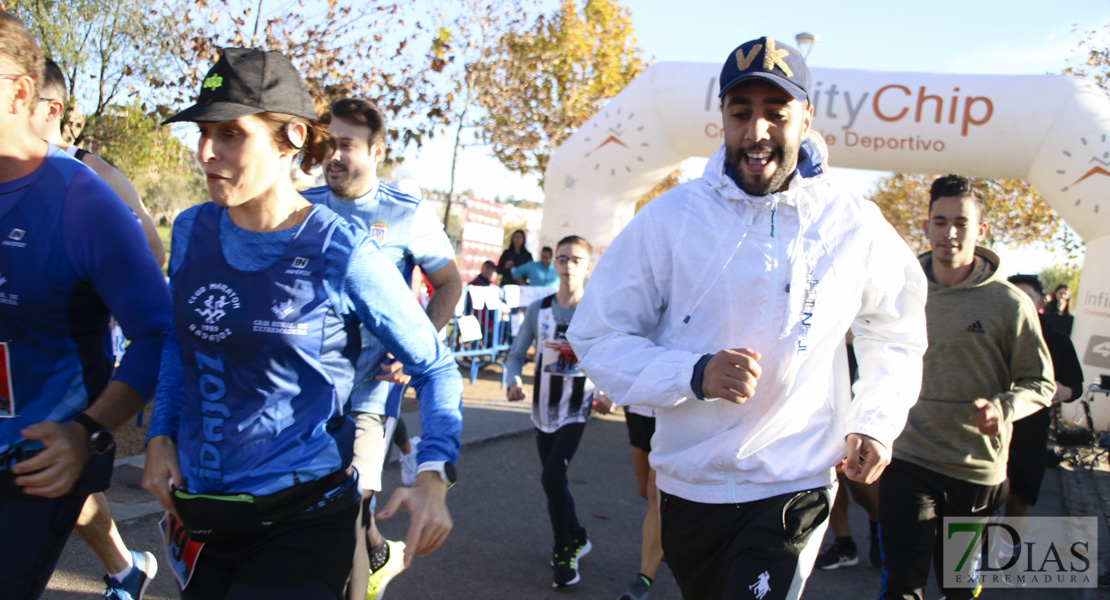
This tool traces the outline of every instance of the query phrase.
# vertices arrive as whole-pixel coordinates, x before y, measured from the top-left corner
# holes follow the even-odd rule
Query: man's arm
[[[43,421],[24,428],[20,433],[27,439],[42,441],[47,448],[31,458],[12,466],[12,472],[17,476],[14,481],[15,485],[22,487],[25,494],[35,496],[56,497],[66,494],[77,481],[89,457],[88,433],[83,425],[75,422],[60,423],[51,421]],[[133,387],[119,381],[112,381],[105,390],[85,412],[92,419],[110,430],[118,429],[145,407],[145,400]]]
[[[533,265],[535,261],[523,265],[515,266],[509,269],[509,270],[515,280],[516,279],[519,284],[530,285],[531,273],[531,269],[530,265]]]
[[[421,464],[440,461],[457,464],[462,424],[461,402],[462,382],[452,353],[440,343],[430,321],[424,316],[397,269],[371,242],[358,247],[350,260],[360,268],[349,271],[344,286],[351,305],[367,329],[381,340],[386,349],[411,370],[419,404],[422,437],[417,459]],[[423,472],[413,487],[396,490],[378,518],[388,518],[401,506],[410,513],[404,561],[409,566],[415,554],[424,555],[439,547],[453,526],[446,504],[446,484],[434,473]]]
[[[672,243],[665,235],[668,228],[679,229],[677,223],[661,224],[652,207],[653,203],[644,208],[615,239],[599,260],[567,332],[567,337],[579,358],[579,367],[619,405],[631,404],[655,407],[666,407],[696,396],[690,385],[694,369],[703,354],[659,346],[646,336],[658,327],[665,306],[669,302],[672,271]]]
[[[426,308],[426,313],[437,331],[441,330],[452,318],[456,307],[462,294],[462,285],[460,273],[454,260],[449,260],[443,267],[431,273],[425,272],[425,276],[433,288],[433,293]]]
[[[1010,358],[1010,373],[1014,384],[1010,390],[997,396],[993,400],[1000,405],[1004,419],[1011,422],[1025,417],[1051,404],[1056,388],[1052,362],[1048,349],[1040,330],[1039,320],[1032,304],[1022,297],[1018,305],[1014,336]]]
[[[917,401],[922,380],[922,359],[927,346],[925,311],[928,283],[919,262],[899,236],[882,218],[873,204],[866,203],[863,223],[873,231],[874,237],[864,264],[866,282],[861,298],[861,305],[853,322],[854,350],[858,359],[859,377],[853,388],[856,395],[849,406],[848,431],[872,438],[889,450],[904,427],[910,409]]]
[[[88,153],[81,158],[82,162],[88,166],[110,186],[120,198],[133,212],[138,219],[143,230],[147,242],[160,268],[165,266],[166,252],[163,244],[151,217],[135,188],[127,178],[115,168],[94,154]]]

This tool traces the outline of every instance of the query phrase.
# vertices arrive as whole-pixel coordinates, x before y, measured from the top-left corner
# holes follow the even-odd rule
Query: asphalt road
[[[581,583],[559,591],[551,588],[552,569],[549,565],[552,541],[539,476],[539,464],[532,435],[528,432],[465,446],[459,466],[459,484],[449,493],[449,504],[456,527],[445,545],[430,556],[417,560],[412,568],[391,583],[386,595],[391,599],[507,600],[561,598],[617,599],[638,571],[641,521],[647,502],[638,496],[625,427],[620,416],[610,420],[595,419],[587,428],[580,449],[569,470],[579,515],[594,545],[593,551],[581,561]],[[68,545],[44,599],[69,600],[94,597],[103,586],[101,565],[75,535]],[[804,596],[807,600],[876,598],[880,571],[866,566],[862,559],[859,566],[815,572]],[[161,546],[155,516],[147,516],[121,524],[122,536],[133,549],[153,550]],[[1035,514],[1063,514],[1058,474],[1051,469],[1046,477],[1045,492]],[[1004,590],[986,590],[984,598],[1054,599],[1067,597],[1062,590]],[[149,587],[146,598],[153,600],[177,598],[175,579],[164,570]],[[666,565],[661,566],[652,600],[678,600],[680,596]],[[866,551],[866,517],[861,509],[851,507],[852,525],[862,550]],[[388,538],[401,539],[408,522],[402,516],[381,525]],[[399,484],[399,470],[394,463],[385,470],[384,483],[388,490]],[[938,598],[941,592],[931,586],[925,597]]]

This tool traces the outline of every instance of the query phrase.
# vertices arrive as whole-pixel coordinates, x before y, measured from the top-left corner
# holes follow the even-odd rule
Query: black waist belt
[[[324,499],[326,493],[340,486],[351,477],[350,469],[343,469],[316,480],[298,484],[272,494],[256,497],[249,494],[218,495],[214,494],[190,494],[176,489],[172,495],[175,508],[191,538],[203,542],[223,542],[237,538],[258,534],[271,524],[305,511],[311,506]]]
[[[277,521],[302,511],[321,499],[329,491],[339,486],[349,479],[351,474],[349,469],[343,469],[313,481],[296,484],[286,489],[265,496],[255,497],[254,501],[262,518],[268,521]]]

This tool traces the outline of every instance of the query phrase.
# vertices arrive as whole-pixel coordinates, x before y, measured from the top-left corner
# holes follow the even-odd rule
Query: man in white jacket
[[[731,53],[722,68],[720,94],[725,143],[711,158],[702,177],[674,189],[648,204],[612,243],[599,262],[568,333],[584,371],[618,403],[656,407],[658,424],[650,458],[657,472],[664,552],[685,599],[752,598],[799,598],[822,539],[838,463],[851,479],[874,482],[890,460],[890,449],[918,395],[926,338],[924,308],[927,285],[916,259],[874,205],[836,187],[823,172],[820,155],[805,140],[814,114],[808,99],[809,72],[799,52],[768,37],[746,42]],[[844,337],[852,329],[861,373],[850,403]]]

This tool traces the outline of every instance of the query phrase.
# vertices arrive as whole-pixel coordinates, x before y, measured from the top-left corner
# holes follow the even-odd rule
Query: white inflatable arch
[[[1087,244],[1080,287],[1073,297],[1075,324],[1072,337],[1089,381],[1110,373],[1110,99],[1094,85],[1077,78],[1057,76],[998,76],[884,72],[813,68],[811,98],[815,108],[814,128],[824,136],[834,166],[899,172],[956,173],[970,176],[1023,179],[1031,183]],[[633,216],[635,201],[689,157],[711,155],[722,143],[717,81],[720,65],[703,63],[660,63],[646,70],[563,144],[550,160],[546,180],[542,242],[548,245],[565,235],[578,234],[604,248]]]

